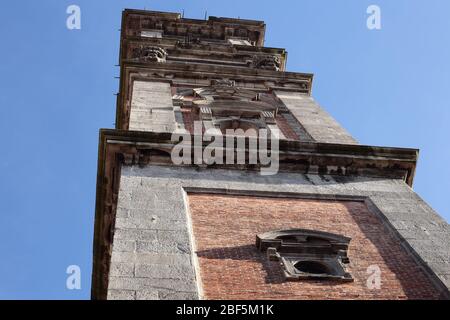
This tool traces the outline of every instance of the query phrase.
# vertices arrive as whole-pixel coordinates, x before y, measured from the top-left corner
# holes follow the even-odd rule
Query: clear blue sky
[[[206,9],[209,15],[265,20],[267,25],[266,46],[288,48],[288,70],[315,73],[313,93],[316,99],[363,144],[421,148],[414,189],[449,221],[450,160],[450,110],[449,106],[450,72],[450,2],[446,0],[357,0],[335,1],[328,0],[256,1],[198,1],[52,0],[30,1],[16,0],[3,3],[0,13],[1,48],[0,53],[0,128],[3,137],[0,161],[0,298],[67,299],[86,299],[90,297],[90,284],[98,137],[98,128],[113,128],[115,109],[115,94],[118,89],[118,68],[119,32],[122,8],[133,8],[181,12],[184,8],[186,17],[203,18]],[[366,8],[371,4],[380,5],[382,12],[382,31],[369,31],[366,27]],[[66,267],[72,264],[80,265],[82,272],[82,290],[66,290]],[[71,31],[66,28],[66,7],[72,4],[80,5],[82,14],[82,29]]]

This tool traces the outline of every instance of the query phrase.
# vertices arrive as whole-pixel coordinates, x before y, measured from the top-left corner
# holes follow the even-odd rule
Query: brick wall
[[[438,298],[439,294],[419,267],[382,223],[380,219],[369,211],[363,202],[351,201],[334,201],[216,195],[208,194],[189,194],[188,198],[204,298],[209,299],[396,299],[429,299]],[[351,237],[349,252],[350,263],[348,269],[354,278],[354,282],[346,283],[318,280],[311,280],[295,282],[285,282],[277,262],[268,261],[265,255],[257,251],[254,244],[256,234],[267,231],[293,228],[303,228],[330,232]],[[381,289],[369,290],[366,284],[368,276],[367,269],[370,265],[378,265],[381,270]]]
[[[199,121],[199,116],[193,112],[192,113],[192,108],[182,107],[181,109],[183,120],[184,125],[186,130],[191,134],[194,134],[194,121]]]

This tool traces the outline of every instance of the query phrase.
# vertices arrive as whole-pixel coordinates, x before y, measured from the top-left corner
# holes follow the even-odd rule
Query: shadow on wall
[[[200,251],[195,252],[199,258],[214,259],[219,259],[242,260],[255,262],[259,263],[266,272],[265,282],[271,284],[279,284],[285,282],[283,274],[282,269],[278,267],[279,262],[274,261],[270,261],[266,258],[264,254],[258,251],[255,245],[241,245],[243,246],[228,247],[216,248]]]
[[[353,228],[352,234],[341,234],[345,227],[340,227],[338,223],[334,225],[321,225],[318,231],[332,232],[352,238],[348,253],[350,259],[349,270],[356,282],[348,283],[330,280],[319,280],[315,279],[301,280],[310,289],[319,288],[323,291],[326,287],[343,293],[344,299],[346,292],[350,292],[349,297],[353,299],[435,299],[440,298],[439,292],[434,287],[422,269],[402,246],[399,238],[383,223],[378,215],[366,209],[367,214],[361,214],[361,208],[366,207],[365,203],[350,201],[338,201],[347,208]],[[280,285],[280,289],[284,286],[285,280],[282,269],[277,261],[270,261],[264,253],[258,251],[255,244],[250,242],[246,244],[229,247],[217,247],[195,252],[200,259],[217,260],[217,261],[230,260],[249,262],[244,270],[259,272],[264,275],[264,283],[270,285]],[[381,277],[381,290],[366,290],[366,280],[371,275],[367,273],[367,267],[373,264],[379,264],[382,272]],[[298,221],[292,221],[292,228],[301,227],[302,222],[300,216]],[[387,291],[391,286],[397,286],[395,295]],[[351,294],[350,288],[357,287],[360,294]],[[229,268],[231,264],[225,262],[220,264]],[[227,237],[233,238],[233,234],[227,234]],[[320,200],[328,203],[333,202],[328,200]],[[265,232],[271,230],[259,230],[258,232]],[[241,281],[247,280],[243,275]],[[325,291],[323,299],[327,298]],[[223,234],[223,229],[218,233]],[[214,201],[213,195],[210,201]],[[238,281],[241,276],[237,275]]]
[[[242,246],[215,248],[209,250],[197,251],[196,253],[199,258],[227,260],[249,261],[258,263],[263,269],[266,275],[264,280],[266,284],[281,284],[286,282],[282,269],[280,266],[280,262],[276,261],[270,261],[265,253],[258,251],[255,245],[242,245]],[[338,286],[346,283],[345,282],[331,281],[326,281],[314,279],[305,279],[304,281],[319,286]]]

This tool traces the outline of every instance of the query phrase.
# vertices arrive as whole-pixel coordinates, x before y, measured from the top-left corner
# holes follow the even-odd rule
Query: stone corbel
[[[141,45],[140,47],[136,48],[133,49],[132,56],[133,59],[137,59],[138,61],[149,62],[166,62],[167,54],[167,53],[163,48],[155,46]]]
[[[251,65],[253,68],[260,69],[276,71],[280,71],[281,69],[281,60],[279,56],[273,55],[255,55],[252,60],[252,64]]]

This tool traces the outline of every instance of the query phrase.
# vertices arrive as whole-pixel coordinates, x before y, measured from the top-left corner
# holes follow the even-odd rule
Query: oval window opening
[[[329,269],[323,264],[318,262],[312,261],[299,261],[301,262],[297,262],[294,266],[298,271],[306,273],[315,274],[329,274]]]

